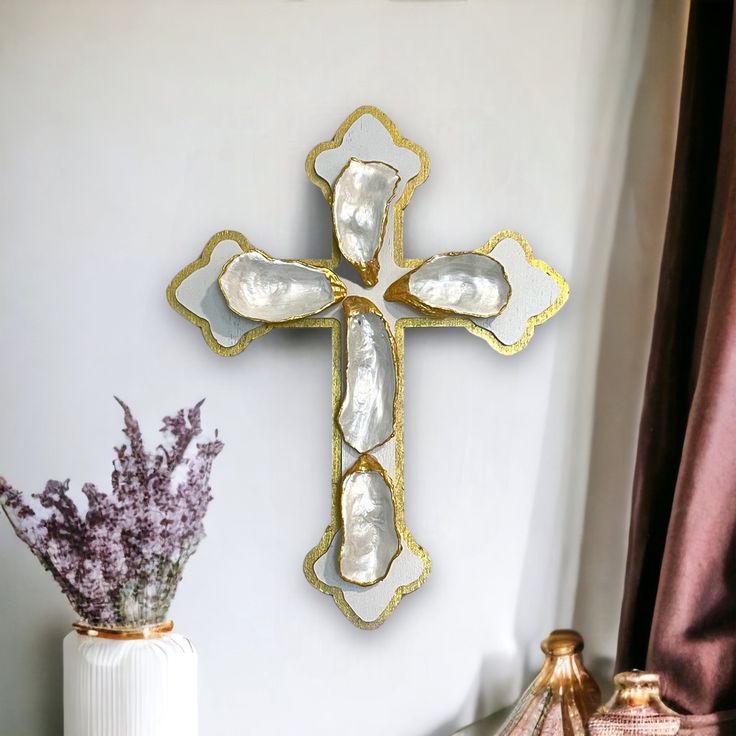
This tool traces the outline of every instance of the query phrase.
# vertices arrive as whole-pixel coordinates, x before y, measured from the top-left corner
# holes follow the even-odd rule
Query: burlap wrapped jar
[[[588,725],[590,736],[674,736],[680,731],[680,717],[661,701],[659,676],[655,674],[639,671],[618,673],[614,679],[616,690],[611,699],[592,716]]]

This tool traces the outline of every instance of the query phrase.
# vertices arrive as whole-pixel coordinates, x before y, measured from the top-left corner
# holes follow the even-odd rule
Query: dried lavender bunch
[[[81,488],[89,503],[84,516],[68,493],[70,482],[49,480],[43,492],[32,495],[40,509],[28,505],[21,494],[0,477],[0,503],[16,532],[53,576],[79,616],[90,625],[113,627],[138,627],[164,621],[187,561],[204,537],[203,519],[212,496],[209,481],[212,463],[223,447],[215,431],[215,440],[191,444],[202,431],[200,417],[201,401],[192,408],[164,418],[161,430],[166,440],[152,452],[146,451],[138,423],[125,403],[116,398],[124,413],[124,433],[129,443],[115,449],[111,494],[102,493],[90,482]]]

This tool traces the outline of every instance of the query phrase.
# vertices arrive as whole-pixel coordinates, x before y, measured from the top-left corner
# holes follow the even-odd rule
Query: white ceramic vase
[[[198,736],[197,677],[197,653],[189,640],[177,634],[167,633],[152,635],[144,631],[140,636],[100,634],[94,629],[85,632],[72,631],[64,640],[64,736]]]

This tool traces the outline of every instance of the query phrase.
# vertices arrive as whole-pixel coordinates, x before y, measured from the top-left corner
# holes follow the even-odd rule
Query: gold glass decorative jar
[[[617,674],[614,679],[616,690],[611,699],[594,714],[589,723],[590,736],[675,736],[680,730],[680,719],[677,713],[666,706],[661,699],[659,675],[636,670]]]
[[[584,666],[581,653],[584,646],[583,637],[576,631],[563,629],[553,631],[542,643],[541,648],[545,655],[545,661],[540,672],[522,696],[509,717],[500,730],[498,736],[585,736],[586,724],[602,700],[600,691],[594,679]]]

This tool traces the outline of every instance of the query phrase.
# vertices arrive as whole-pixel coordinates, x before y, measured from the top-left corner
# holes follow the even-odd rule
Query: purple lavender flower
[[[15,531],[53,576],[79,616],[89,624],[110,627],[137,627],[164,621],[187,561],[204,537],[203,519],[212,496],[209,481],[212,463],[223,447],[216,432],[212,441],[191,444],[201,433],[200,402],[190,409],[165,418],[161,430],[166,440],[152,452],[146,451],[139,426],[125,403],[116,398],[124,412],[126,444],[115,449],[111,494],[102,493],[90,482],[81,488],[89,503],[86,513],[81,515],[76,504],[68,495],[69,481],[48,481],[43,492],[32,495],[40,509],[34,509],[24,501],[23,496],[0,477],[0,503]]]

